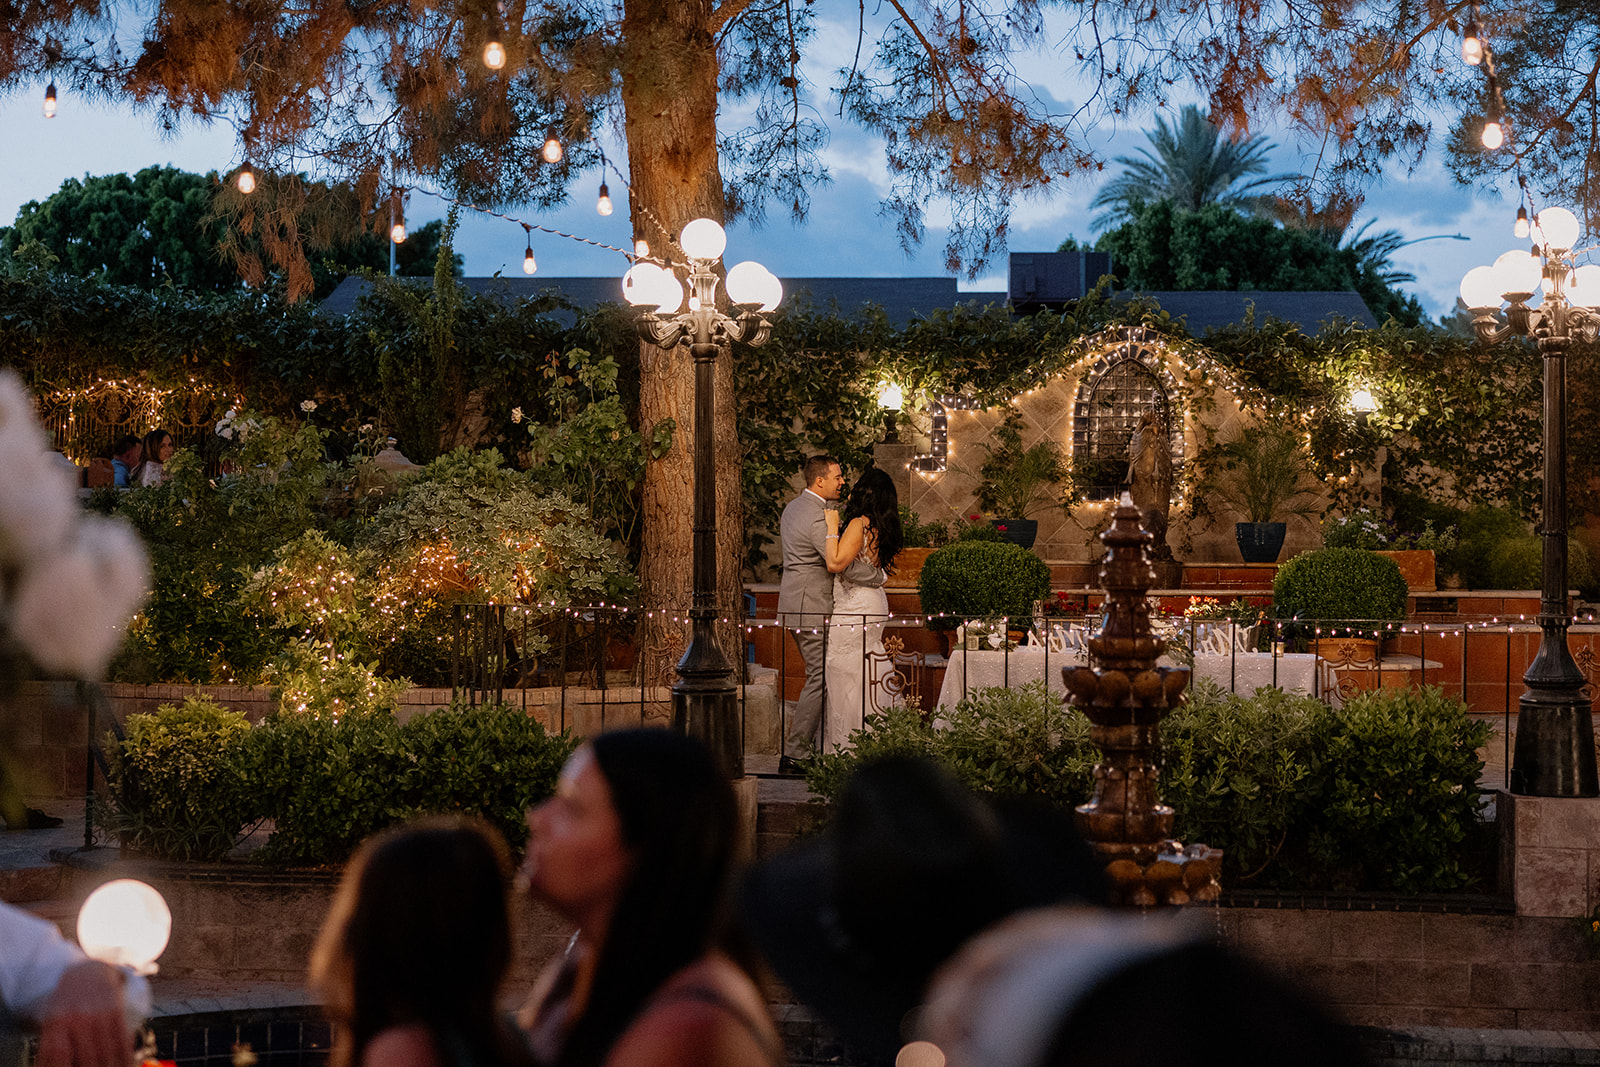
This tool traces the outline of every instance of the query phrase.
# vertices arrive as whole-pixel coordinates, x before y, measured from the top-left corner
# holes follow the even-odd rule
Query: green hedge
[[[1317,620],[1404,620],[1409,588],[1394,560],[1360,548],[1329,548],[1301,553],[1280,566],[1273,580],[1273,608],[1278,617]]]
[[[1243,698],[1199,682],[1189,700],[1162,725],[1163,798],[1176,809],[1178,837],[1224,849],[1225,887],[1424,892],[1463,890],[1478,884],[1487,828],[1480,818],[1479,751],[1491,729],[1470,717],[1464,704],[1436,689],[1365,692],[1337,711],[1318,700],[1268,688]],[[853,752],[818,757],[806,778],[818,796],[831,800],[861,762],[889,753],[914,753],[939,760],[975,789],[996,795],[1041,797],[1067,810],[1088,800],[1098,751],[1089,740],[1089,723],[1034,682],[1020,689],[979,689],[947,715],[947,728],[934,730],[909,709],[869,717],[866,729],[852,734]]]
[[[127,846],[169,859],[220,860],[250,823],[270,817],[275,826],[259,858],[279,866],[311,866],[341,862],[367,837],[389,825],[424,814],[457,813],[485,817],[516,848],[526,841],[525,809],[553,793],[558,770],[579,742],[566,734],[552,736],[520,709],[499,705],[449,707],[402,723],[384,711],[356,710],[335,717],[280,710],[250,729],[240,716],[204,702],[213,711],[197,717],[189,701],[182,710],[163,705],[156,716],[133,716],[128,739],[117,747],[111,783],[111,828]],[[140,769],[171,760],[181,745],[183,773],[156,777]]]
[[[932,552],[924,564],[919,580],[920,605],[931,629],[953,629],[967,619],[1004,616],[1014,619],[1031,619],[1033,602],[1050,596],[1050,569],[1036,554],[1013,543],[961,540]]]

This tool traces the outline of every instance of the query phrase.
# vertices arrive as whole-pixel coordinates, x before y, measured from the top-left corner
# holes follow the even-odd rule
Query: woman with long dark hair
[[[517,1067],[529,1061],[518,1034],[501,1020],[495,998],[512,956],[507,898],[509,864],[505,846],[495,831],[479,821],[440,818],[421,820],[377,836],[365,843],[347,868],[312,955],[310,981],[322,995],[335,1032],[332,1067]]]
[[[903,545],[897,491],[891,477],[878,467],[869,467],[849,492],[842,517],[836,512],[828,511],[827,567],[835,574],[832,614],[829,623],[826,663],[826,706],[823,737],[823,749],[847,747],[850,732],[861,727],[867,715],[887,709],[894,701],[887,682],[893,669],[883,645],[882,632],[889,613],[884,587],[857,586],[841,573],[858,557],[887,571]]]
[[[168,478],[164,466],[175,450],[172,434],[164,429],[158,428],[146,434],[142,442],[143,461],[135,468],[130,477],[130,484],[142,487],[160,485]]]
[[[627,730],[600,735],[579,749],[563,768],[554,797],[527,814],[531,837],[520,879],[530,894],[579,925],[565,958],[541,978],[522,1017],[534,1058],[543,1067],[691,1067],[752,1067],[783,1062],[782,1050],[763,998],[747,969],[725,950],[732,918],[730,896],[739,833],[731,785],[701,744],[665,730]]]

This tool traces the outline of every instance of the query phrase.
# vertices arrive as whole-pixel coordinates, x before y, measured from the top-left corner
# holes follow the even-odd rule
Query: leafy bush
[[[1372,620],[1399,621],[1405,618],[1408,587],[1395,561],[1366,550],[1351,548],[1329,548],[1300,554],[1283,564],[1275,575],[1273,589],[1274,612],[1278,617],[1320,620]]]
[[[849,751],[818,756],[807,771],[807,783],[818,796],[831,799],[842,789],[845,781],[862,762],[893,754],[917,755],[938,760],[975,788],[1000,796],[1039,796],[1066,808],[1082,802],[1089,795],[1091,767],[1098,757],[1089,740],[1089,721],[1047,692],[1043,680],[1012,689],[1000,687],[976,689],[946,714],[944,728],[935,729],[925,724],[917,710],[898,706],[868,717],[863,729],[852,732]]]
[[[1162,727],[1163,796],[1176,809],[1176,835],[1224,849],[1225,885],[1348,890],[1448,891],[1469,888],[1477,882],[1484,825],[1479,819],[1481,762],[1476,752],[1487,740],[1489,727],[1472,719],[1463,703],[1437,690],[1379,690],[1362,694],[1338,711],[1313,698],[1267,688],[1245,698],[1201,682]],[[1033,683],[1020,690],[980,689],[948,716],[948,728],[934,729],[906,708],[869,718],[864,729],[852,735],[853,751],[819,757],[806,777],[817,796],[832,800],[860,763],[892,752],[937,758],[975,789],[995,794],[1040,796],[1065,809],[1090,798],[1092,765],[1100,759],[1084,718]]]
[[[1406,532],[1395,519],[1385,519],[1371,509],[1363,507],[1343,516],[1330,516],[1324,519],[1322,530],[1325,547],[1359,548],[1369,550],[1429,550],[1439,554],[1448,553],[1459,546],[1458,528],[1452,523],[1437,529],[1433,519],[1423,519],[1419,532]]]
[[[900,504],[898,508],[905,548],[937,548],[949,543],[953,539],[949,523],[922,520],[920,516],[904,504]]]
[[[1487,565],[1482,575],[1485,589],[1540,589],[1542,585],[1542,568],[1543,550],[1542,537],[1523,533],[1517,537],[1497,541],[1487,554]],[[1581,539],[1568,535],[1568,587],[1591,590],[1596,585],[1596,574],[1587,545]]]
[[[361,710],[334,717],[280,710],[251,731],[236,763],[239,775],[274,821],[274,830],[262,854],[264,861],[285,865],[315,865],[343,861],[362,840],[388,825],[426,813],[463,813],[484,816],[514,843],[527,839],[521,816],[527,807],[552,794],[559,768],[578,743],[565,734],[554,736],[520,710],[503,706],[453,707],[415,718],[402,726],[389,713]]]
[[[931,553],[919,577],[919,593],[922,610],[929,617],[928,625],[934,629],[953,629],[965,619],[1003,616],[1015,619],[1031,618],[1033,602],[1048,597],[1050,590],[1050,569],[1035,553],[1008,542],[960,541]]]
[[[393,715],[399,710],[399,697],[410,684],[407,679],[380,678],[375,666],[309,643],[300,642],[291,645],[280,659],[267,673],[267,679],[275,688],[274,697],[279,709],[336,717],[352,713],[381,713]]]
[[[189,696],[181,706],[161,704],[155,713],[128,716],[125,741],[108,740],[110,801],[105,821],[125,846],[166,859],[212,861],[220,859],[238,842],[242,829],[261,815],[258,802],[231,771],[230,764],[251,729],[244,715],[227,709],[204,696]]]

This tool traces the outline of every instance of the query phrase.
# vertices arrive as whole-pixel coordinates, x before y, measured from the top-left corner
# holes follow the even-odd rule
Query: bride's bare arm
[[[865,535],[867,519],[863,516],[854,517],[841,534],[837,529],[838,519],[837,512],[829,511],[827,515],[829,533],[826,541],[827,555],[826,561],[828,570],[833,573],[843,572],[861,551]]]

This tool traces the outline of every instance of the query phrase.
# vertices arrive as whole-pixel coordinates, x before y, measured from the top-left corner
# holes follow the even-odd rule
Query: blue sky
[[[238,159],[230,126],[187,127],[176,137],[162,133],[149,118],[61,94],[57,117],[46,121],[41,114],[42,83],[0,99],[0,221],[9,224],[22,203],[51,195],[68,178],[136,170],[166,163],[197,172],[230,168]],[[811,216],[798,226],[778,217],[757,231],[738,224],[730,228],[728,259],[756,259],[781,276],[942,276],[943,234],[932,211],[926,243],[912,258],[902,254],[891,221],[878,217],[877,204],[889,185],[878,145],[857,129],[835,119],[826,157],[834,182],[813,191]],[[1461,276],[1472,266],[1490,262],[1513,245],[1509,224],[1516,202],[1454,183],[1436,156],[1429,156],[1412,176],[1397,171],[1372,187],[1356,225],[1375,218],[1374,230],[1397,229],[1411,239],[1462,232],[1471,241],[1429,240],[1399,250],[1394,263],[1419,278],[1408,287],[1434,318],[1452,308]],[[1094,178],[1053,184],[1049,199],[1019,204],[1012,219],[1011,252],[1053,250],[1067,234],[1091,237],[1089,204],[1099,184],[1118,169],[1110,157],[1132,154],[1145,143],[1142,129],[1155,123],[1147,113],[1121,129],[1105,131],[1107,172]],[[470,275],[520,274],[524,247],[522,227],[498,218],[467,216],[456,241]],[[594,199],[599,173],[574,184],[572,205],[544,215],[508,212],[532,222],[619,247],[628,246],[627,213],[617,181],[609,183],[618,208],[608,219],[595,214]],[[536,232],[533,246],[542,277],[617,275],[627,268],[621,254]],[[826,83],[831,50],[853,40],[854,30],[823,25],[812,80]],[[1303,157],[1283,134],[1263,127],[1260,131],[1277,143],[1272,172],[1300,172]],[[407,219],[415,225],[444,214],[442,203],[413,193]],[[1003,260],[974,282],[960,282],[963,290],[1004,290]]]

